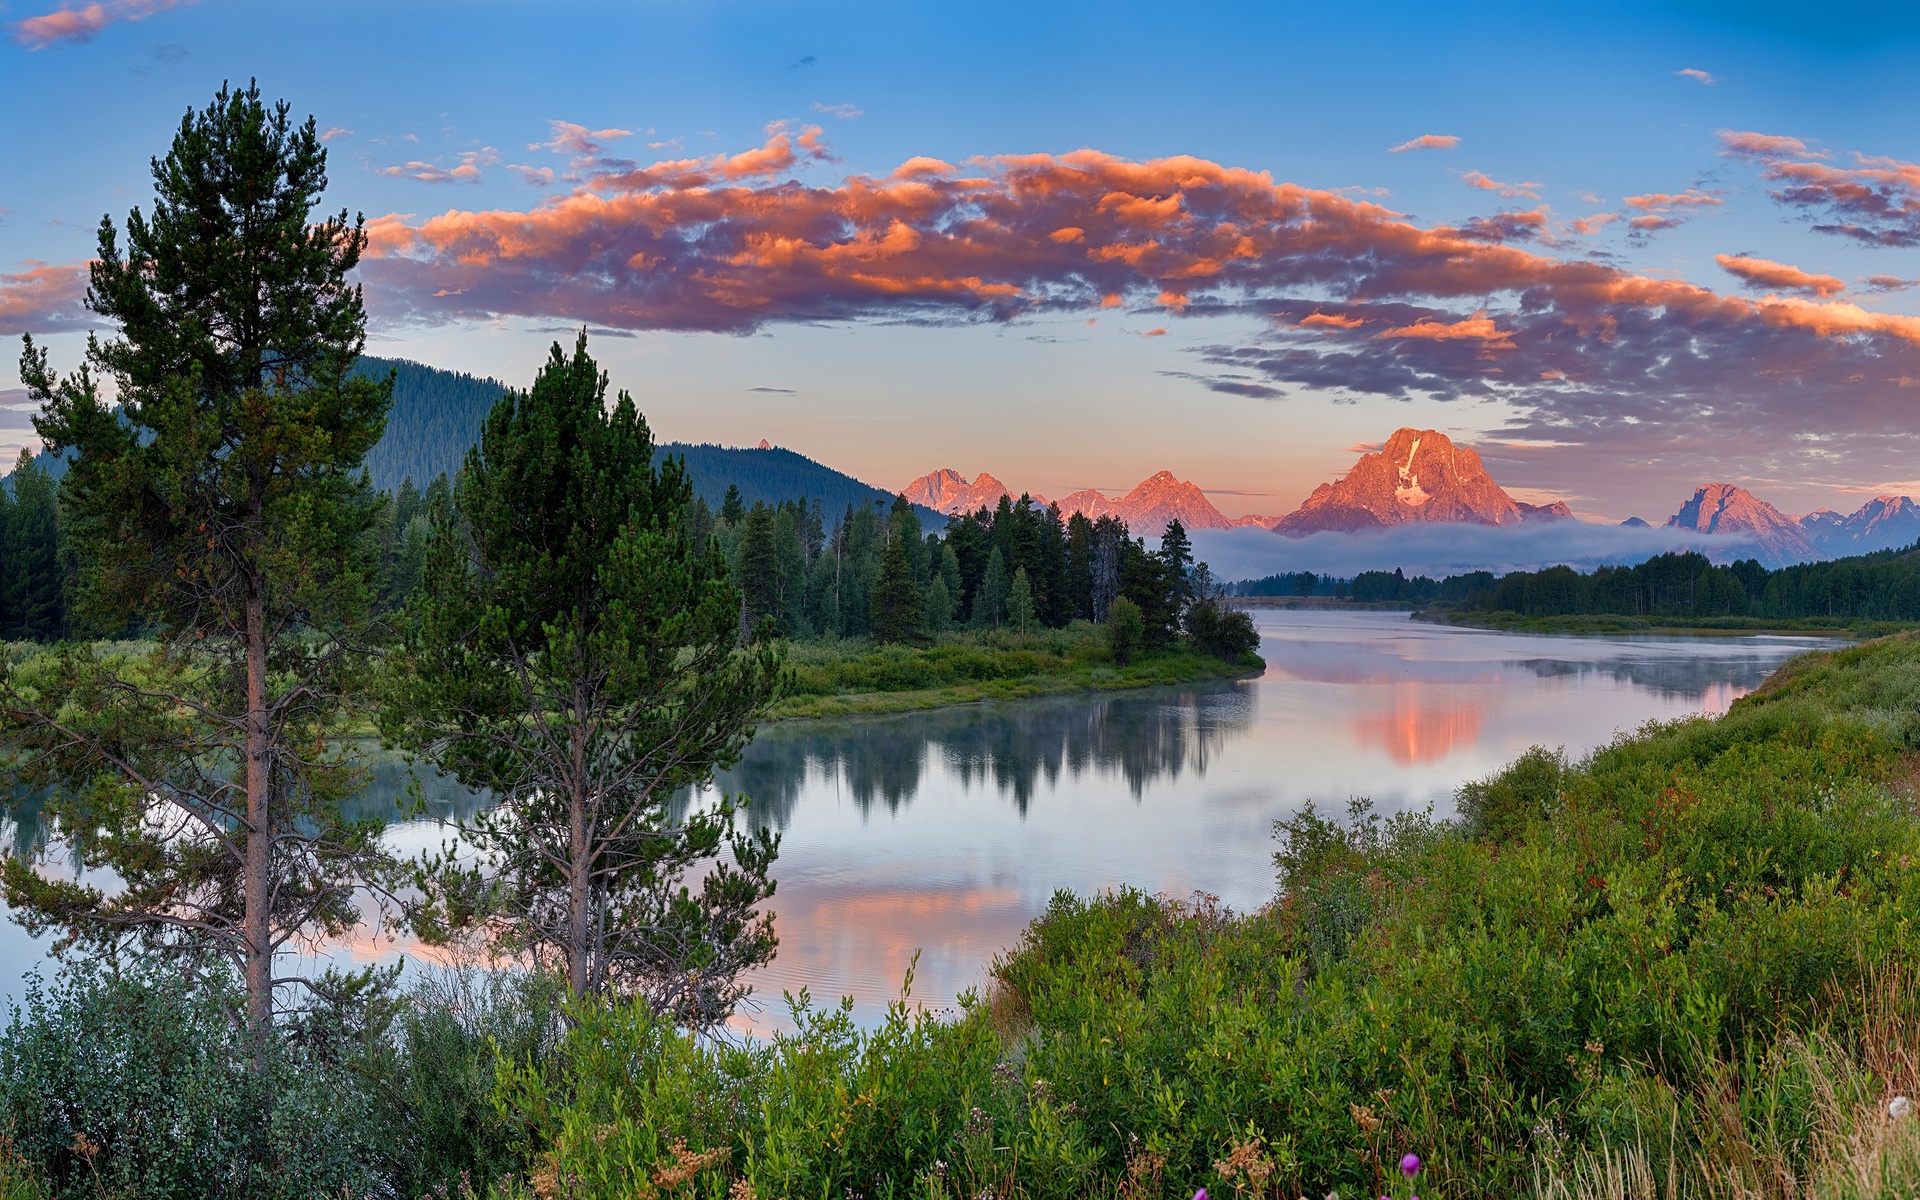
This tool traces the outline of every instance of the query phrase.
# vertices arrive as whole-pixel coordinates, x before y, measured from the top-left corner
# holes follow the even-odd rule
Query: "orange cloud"
[[[12,26],[14,41],[33,50],[40,50],[59,42],[82,43],[89,41],[110,25],[120,22],[133,22],[177,7],[192,0],[109,0],[105,3],[95,2],[76,8],[64,5],[52,12],[23,19]]]
[[[1576,232],[1583,235],[1589,235],[1609,224],[1619,220],[1619,215],[1612,213],[1596,213],[1587,217],[1576,219],[1570,223],[1570,227]]]
[[[412,178],[429,183],[480,183],[483,177],[483,168],[498,163],[498,153],[490,146],[481,150],[464,152],[459,155],[459,164],[451,168],[445,168],[436,164],[418,160],[378,169],[380,174],[392,177]],[[533,168],[516,167],[510,168],[520,172],[532,182]],[[549,170],[545,177],[552,178]]]
[[[1629,207],[1645,211],[1661,211],[1723,205],[1723,199],[1696,188],[1690,188],[1679,194],[1653,193],[1626,197],[1624,203]]]
[[[1167,327],[1156,327],[1142,332],[1140,336],[1147,337],[1156,337],[1165,336],[1168,332]]]
[[[20,274],[0,274],[0,334],[13,335],[87,324],[83,303],[88,287],[88,262],[57,265],[35,265]]]
[[[1920,164],[1855,152],[1853,168],[1835,167],[1815,160],[1831,156],[1809,151],[1799,139],[1723,131],[1720,135],[1730,154],[1760,163],[1763,177],[1783,185],[1769,194],[1786,205],[1825,212],[1830,218],[1813,226],[1816,231],[1842,235],[1872,245],[1903,247],[1920,245]]]
[[[1803,140],[1787,136],[1745,131],[1719,130],[1717,134],[1729,154],[1753,156],[1773,156],[1786,155],[1809,158],[1829,158],[1829,153],[1811,150]]]
[[[1847,286],[1844,281],[1834,276],[1808,273],[1794,266],[1754,257],[1740,257],[1721,254],[1714,257],[1717,263],[1748,285],[1773,289],[1809,292],[1823,299],[1843,292]]]
[[[1697,68],[1685,68],[1675,72],[1675,76],[1692,79],[1704,85],[1711,86],[1716,84],[1720,81],[1708,72]]]
[[[1425,134],[1389,148],[1389,153],[1402,153],[1415,150],[1428,149],[1449,149],[1458,145],[1461,140],[1457,135],[1447,135]]]
[[[1533,182],[1505,183],[1490,178],[1480,171],[1467,171],[1462,177],[1462,182],[1477,189],[1493,191],[1504,197],[1514,198],[1523,197],[1538,199],[1537,191],[1542,185]]]
[[[1364,319],[1340,314],[1316,312],[1303,317],[1296,323],[1300,326],[1311,328],[1352,329],[1364,324]]]
[[[1392,328],[1375,335],[1377,339],[1409,338],[1436,341],[1470,340],[1484,343],[1489,349],[1514,347],[1506,331],[1498,329],[1493,319],[1482,313],[1459,321],[1448,322],[1425,319],[1408,325]]]
[[[590,130],[583,125],[559,120],[550,120],[550,139],[545,142],[529,143],[527,149],[570,154],[578,156],[590,156],[600,154],[605,142],[632,136],[632,131],[616,128]]]
[[[1370,304],[1394,308],[1379,324],[1398,342],[1502,347],[1522,334],[1484,311],[1495,297],[1526,297],[1524,327],[1601,354],[1622,328],[1663,321],[1731,339],[1762,328],[1827,338],[1889,338],[1920,345],[1920,319],[1795,298],[1742,298],[1581,258],[1561,259],[1449,226],[1424,227],[1376,203],[1189,156],[1133,161],[1095,151],[979,158],[961,167],[919,158],[882,177],[853,175],[834,185],[805,186],[779,177],[800,159],[782,131],[746,155],[655,164],[591,177],[578,189],[525,210],[450,211],[421,220],[396,214],[370,221],[371,246],[362,267],[370,301],[387,320],[436,320],[518,314],[635,329],[750,329],[770,322],[896,316],[1005,319],[1025,312],[1120,306],[1130,299],[1204,311],[1240,304],[1295,312],[1287,327],[1314,312],[1360,322]],[[1417,306],[1471,303],[1476,316]],[[1323,320],[1307,327],[1326,335],[1336,324]]]

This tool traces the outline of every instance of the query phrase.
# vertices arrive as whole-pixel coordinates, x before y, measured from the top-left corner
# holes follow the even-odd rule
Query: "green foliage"
[[[1514,840],[1527,832],[1531,824],[1548,819],[1559,806],[1561,790],[1569,771],[1564,752],[1533,746],[1507,767],[1486,779],[1463,784],[1456,792],[1456,809],[1464,836],[1477,840],[1499,843]]]
[[[270,1042],[265,1072],[254,1070],[256,1046],[233,1018],[245,997],[221,976],[195,985],[176,971],[150,967],[120,974],[84,967],[63,976],[49,993],[32,977],[0,1040],[0,1117],[9,1125],[13,1151],[35,1165],[48,1195],[67,1197],[130,1196],[185,1200],[216,1196],[271,1198],[370,1193],[377,1189],[389,1132],[339,1047],[325,1040]]]
[[[422,483],[443,475],[450,478],[458,473],[468,449],[478,441],[485,418],[507,388],[500,381],[431,367],[407,360],[361,356],[353,372],[372,380],[392,380],[391,406],[385,431],[366,457],[366,467],[376,488],[394,492],[410,479]]]
[[[436,512],[426,568],[407,612],[403,644],[392,653],[382,727],[389,740],[430,757],[467,787],[491,791],[497,803],[460,826],[478,861],[442,857],[423,876],[433,903],[420,928],[431,938],[469,926],[564,973],[576,994],[607,989],[634,994],[690,1023],[722,1020],[741,991],[738,975],[772,955],[771,921],[755,907],[770,894],[775,835],[737,833],[732,800],[678,815],[668,809],[675,795],[735,760],[782,679],[772,645],[736,649],[741,607],[718,548],[695,545],[681,523],[691,496],[677,461],[654,469],[651,433],[625,391],[608,407],[605,379],[587,353],[584,332],[570,357],[557,345],[527,393],[510,392],[494,409],[457,485],[455,505]],[[765,527],[768,510],[760,504],[747,520]]]
[[[1133,660],[1145,642],[1146,622],[1138,605],[1129,597],[1123,595],[1114,599],[1106,625],[1110,650],[1116,662],[1126,664]]]
[[[972,624],[974,628],[989,628],[1004,624],[1011,584],[1006,565],[1006,559],[999,546],[993,546],[989,552],[984,573],[976,590],[972,612]]]

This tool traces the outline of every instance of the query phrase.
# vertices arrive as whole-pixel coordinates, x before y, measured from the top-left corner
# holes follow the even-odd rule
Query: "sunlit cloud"
[[[337,126],[328,128],[320,134],[320,141],[329,142],[340,139],[348,139],[354,137],[354,131]]]
[[[1410,151],[1428,149],[1449,149],[1458,145],[1462,138],[1454,135],[1425,134],[1389,148],[1389,153],[1402,153]]]
[[[479,150],[464,152],[458,156],[458,164],[449,168],[434,163],[418,160],[378,169],[380,174],[392,177],[410,178],[432,184],[461,183],[480,183],[484,177],[483,168],[494,165],[499,161],[499,154],[490,146]],[[513,168],[524,172],[529,168]]]
[[[1876,246],[1905,247],[1920,245],[1920,164],[1854,152],[1852,167],[1837,167],[1825,161],[1831,154],[1813,151],[1797,138],[1722,130],[1719,135],[1728,153],[1760,165],[1762,178],[1780,185],[1769,193],[1777,201],[1817,217],[1812,229]]]
[[[1492,179],[1480,171],[1474,170],[1465,173],[1462,177],[1462,182],[1476,189],[1492,191],[1504,197],[1538,199],[1537,191],[1543,185],[1531,182],[1507,183]]]
[[[0,335],[14,335],[80,327],[90,323],[90,317],[83,305],[88,286],[88,262],[55,265],[36,264],[18,274],[0,273]]]
[[[1719,80],[1707,71],[1695,68],[1685,68],[1674,72],[1676,76],[1693,80],[1703,85],[1710,86],[1717,84]]]
[[[108,0],[75,7],[64,5],[54,11],[24,19],[11,25],[13,40],[33,50],[40,50],[58,43],[83,43],[89,41],[109,26],[121,22],[134,22],[175,8],[192,0]]]
[[[1715,262],[1748,285],[1758,288],[1807,292],[1824,299],[1847,290],[1845,282],[1835,276],[1805,272],[1797,267],[1755,257],[1720,254],[1715,256]]]

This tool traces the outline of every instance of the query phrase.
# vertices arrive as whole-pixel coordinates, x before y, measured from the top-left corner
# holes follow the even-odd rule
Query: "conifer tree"
[[[1035,600],[1029,576],[1025,566],[1015,570],[1009,589],[1007,609],[1009,623],[1021,633],[1030,632],[1035,620]]]
[[[929,586],[924,613],[924,627],[929,634],[936,635],[946,632],[952,622],[953,602],[946,581],[940,574],[935,573]]]
[[[757,501],[744,517],[739,548],[739,574],[742,603],[742,630],[750,633],[760,628],[762,622],[772,618],[771,633],[779,636],[782,607],[780,600],[781,585],[779,553],[776,545],[773,512],[762,502]]]
[[[5,626],[8,637],[36,641],[52,641],[65,634],[65,582],[61,559],[55,484],[44,470],[37,465],[30,450],[23,448],[10,480],[13,496],[4,532],[4,560],[6,576],[0,608],[6,615]]]
[[[1004,622],[1007,610],[1007,600],[1011,585],[1005,559],[999,547],[995,545],[988,556],[986,569],[980,585],[976,590],[975,602],[971,617],[974,628],[996,627]]]
[[[150,216],[135,208],[122,231],[103,217],[87,304],[118,332],[89,342],[85,365],[61,379],[29,338],[20,373],[42,410],[35,427],[52,449],[73,452],[61,498],[82,569],[81,603],[98,629],[145,628],[158,644],[139,657],[70,644],[56,657],[11,663],[5,686],[15,780],[54,788],[49,806],[83,867],[112,870],[122,886],[112,893],[14,857],[4,863],[7,901],[31,929],[60,928],[68,941],[110,948],[131,940],[157,952],[223,956],[243,973],[252,1027],[266,1031],[278,986],[307,981],[274,975],[275,956],[290,938],[343,931],[360,920],[353,883],[379,867],[378,825],[344,821],[339,804],[360,778],[341,740],[343,706],[363,680],[366,618],[378,570],[371,534],[378,506],[360,482],[361,463],[383,428],[390,384],[350,373],[365,341],[361,293],[346,280],[367,241],[359,220],[314,213],[326,185],[325,152],[312,119],[299,126],[250,85],[185,116],[166,156],[152,162],[156,195]],[[99,375],[115,383],[118,411],[99,396]]]
[[[392,668],[383,732],[499,802],[460,826],[479,863],[438,860],[424,878],[433,897],[429,936],[468,926],[563,972],[575,994],[610,991],[641,996],[656,1009],[698,1026],[722,1019],[744,991],[737,977],[773,953],[772,921],[755,907],[773,893],[774,835],[736,833],[731,800],[678,813],[675,798],[736,760],[782,680],[772,647],[735,648],[740,603],[717,547],[696,546],[680,520],[692,492],[679,459],[652,466],[652,434],[625,391],[607,407],[605,378],[587,353],[584,332],[570,357],[556,345],[529,392],[507,394],[492,412],[460,478],[454,504],[437,513],[427,566]]]
[[[911,524],[897,520],[889,522],[889,536],[871,598],[871,627],[873,640],[883,643],[905,641],[919,634],[922,618],[922,597],[913,566],[910,548],[920,546],[916,521]]]
[[[729,484],[720,513],[720,521],[729,526],[738,526],[744,518],[746,511],[737,485]]]

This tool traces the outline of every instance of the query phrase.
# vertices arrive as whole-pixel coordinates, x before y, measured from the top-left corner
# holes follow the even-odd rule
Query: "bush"
[[[1466,783],[1457,790],[1454,804],[1465,835],[1472,839],[1497,843],[1511,841],[1526,833],[1531,822],[1546,820],[1559,802],[1561,785],[1569,770],[1563,751],[1533,746],[1507,767],[1487,779]]]
[[[1143,647],[1145,636],[1145,619],[1140,607],[1124,595],[1113,601],[1106,624],[1109,649],[1115,661],[1125,666]]]
[[[53,1196],[138,1196],[143,1198],[284,1197],[370,1193],[377,1185],[384,1132],[375,1109],[340,1056],[281,1042],[262,1049],[265,1071],[251,1069],[252,1048],[238,1020],[244,1000],[230,980],[218,977],[196,984],[156,966],[115,973],[84,963],[64,973],[49,991],[34,977],[0,1040],[0,1113],[10,1125],[13,1149],[34,1165]]]

